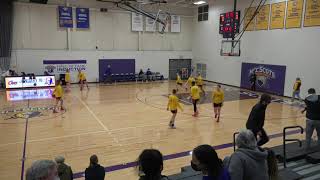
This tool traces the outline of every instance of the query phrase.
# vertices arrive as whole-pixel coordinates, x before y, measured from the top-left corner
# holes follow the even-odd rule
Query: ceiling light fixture
[[[207,3],[205,1],[201,0],[197,1],[196,0],[193,4],[197,5],[201,5]]]

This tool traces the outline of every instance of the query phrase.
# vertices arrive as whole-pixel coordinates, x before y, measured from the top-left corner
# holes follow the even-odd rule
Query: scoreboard
[[[223,38],[232,38],[232,30],[233,20],[234,22],[234,34],[239,33],[240,19],[240,11],[236,11],[236,13],[232,12],[229,12],[220,14],[220,20],[219,33],[223,35]]]

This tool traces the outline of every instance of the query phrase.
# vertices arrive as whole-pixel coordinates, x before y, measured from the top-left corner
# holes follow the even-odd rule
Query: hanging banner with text
[[[247,8],[245,9],[245,13],[243,13],[247,16],[244,17],[244,23],[243,27],[244,29],[247,25],[246,31],[254,31],[255,27],[255,18],[256,20],[255,16],[252,20],[252,18],[254,15],[254,13],[256,9],[256,7],[250,7],[252,8]],[[249,23],[250,21],[250,25]]]
[[[79,28],[88,29],[90,24],[89,17],[89,8],[76,8],[76,22],[77,28]]]
[[[257,15],[256,20],[256,30],[268,30],[269,20],[270,8],[270,4],[262,6]]]
[[[152,32],[156,31],[156,24],[154,19],[147,17],[145,18],[146,28],[147,33],[148,32]]]
[[[166,27],[164,31],[164,32],[168,32],[169,28],[169,25],[171,25],[169,21],[169,24],[166,20],[167,16],[166,14],[159,14],[159,19],[163,21],[165,24],[166,22]],[[159,25],[159,32],[161,32],[163,28],[163,24],[162,23],[158,23]]]
[[[72,7],[70,7],[58,6],[58,15],[59,27],[62,28],[73,28],[73,22]]]
[[[278,3],[275,3],[271,5],[271,18],[270,29],[283,29],[284,27],[285,10],[286,6],[286,2],[282,2]]]
[[[288,0],[287,9],[286,24],[286,28],[300,28],[301,26],[301,22],[303,6],[303,0],[290,0],[289,2]]]
[[[181,20],[180,16],[175,15],[171,15],[171,32],[180,32],[181,30]]]
[[[284,94],[284,90],[286,71],[286,66],[272,65],[264,64],[246,63],[242,63],[241,74],[241,88],[243,88],[250,89],[251,85],[251,83],[250,78],[253,73],[255,73],[257,77],[256,82],[256,90],[259,91],[271,93],[278,95],[282,95]]]
[[[316,26],[320,26],[320,0],[307,0],[306,3],[306,8],[305,12],[304,25],[305,27]]]
[[[87,67],[87,61],[85,60],[43,60],[43,64],[45,71],[46,71],[50,74],[65,74],[67,69],[69,69],[70,73],[74,73],[79,71],[78,70],[86,71]]]
[[[132,14],[132,31],[143,31],[143,16],[141,14],[133,13]]]

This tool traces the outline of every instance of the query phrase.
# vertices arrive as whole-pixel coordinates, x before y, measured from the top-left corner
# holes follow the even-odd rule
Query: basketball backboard
[[[220,55],[223,56],[240,56],[241,52],[240,47],[240,40],[222,40],[221,43]]]

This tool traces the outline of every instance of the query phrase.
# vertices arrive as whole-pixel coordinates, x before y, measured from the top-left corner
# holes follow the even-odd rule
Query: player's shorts
[[[199,100],[200,99],[192,99],[193,103],[197,103]]]
[[[183,84],[184,83],[177,82],[177,86],[178,85],[182,86]]]
[[[80,80],[79,83],[82,83],[86,82],[86,79],[82,80]]]
[[[177,110],[171,110],[172,113],[175,114],[177,113]]]
[[[222,103],[213,103],[213,106],[216,107],[222,107]]]
[[[202,88],[204,86],[202,85],[196,85],[200,88]]]
[[[61,100],[62,97],[55,97],[56,100]]]

